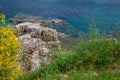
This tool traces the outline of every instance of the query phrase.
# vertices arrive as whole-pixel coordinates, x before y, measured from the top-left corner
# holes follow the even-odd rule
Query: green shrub
[[[79,43],[78,51],[77,49],[76,55],[77,54],[81,57],[80,60],[80,61],[84,62],[82,63],[87,65],[90,64],[98,67],[102,67],[109,64],[110,63],[118,59],[119,59],[120,55],[120,44],[119,39],[114,37],[100,36],[100,35],[96,26],[95,23],[90,25],[91,26],[90,33],[92,33],[88,36],[90,36],[87,42],[83,42],[85,41],[83,39],[81,43]]]
[[[104,66],[114,61],[119,55],[116,56],[116,53],[119,53],[117,52],[120,48],[119,46],[120,46],[119,42],[113,39],[107,38],[109,39],[99,39],[91,40],[86,44],[83,46],[82,44],[81,48],[80,46],[77,52],[77,53],[81,54],[79,56],[83,57],[81,59],[83,62],[83,64],[92,64],[96,66],[100,66],[98,67],[103,66]]]
[[[13,29],[9,26],[0,26],[0,80],[15,80],[18,76],[22,75],[22,73],[20,69],[21,69],[20,66],[19,62],[20,54],[16,54],[19,52],[20,52],[21,44],[19,39],[16,39],[16,34],[15,36],[16,31],[17,30]],[[4,21],[5,15],[3,14],[0,15],[1,16],[0,18],[2,23],[5,24],[5,19]]]

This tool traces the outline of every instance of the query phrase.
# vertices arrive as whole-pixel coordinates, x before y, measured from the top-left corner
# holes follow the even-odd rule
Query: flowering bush
[[[19,57],[21,55],[16,53],[19,52],[20,50],[20,40],[16,39],[16,34],[15,36],[16,30],[12,29],[9,24],[7,27],[3,26],[0,27],[0,80],[13,80],[19,76],[20,75],[21,75],[19,60]],[[0,17],[1,20],[0,20],[4,25],[5,23],[5,15],[3,14],[1,14]]]
[[[5,15],[4,14],[0,14],[0,19],[3,24],[5,24]]]

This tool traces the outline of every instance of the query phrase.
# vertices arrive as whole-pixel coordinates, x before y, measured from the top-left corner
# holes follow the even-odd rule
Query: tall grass
[[[30,73],[26,76],[21,77],[20,80],[37,80],[38,78],[41,80],[119,80],[120,78],[118,75],[120,75],[120,66],[119,68],[120,62],[120,41],[119,37],[120,35],[117,35],[117,37],[110,36],[112,37],[106,36],[101,36],[103,35],[99,34],[99,31],[94,21],[90,23],[90,32],[89,37],[83,36],[80,38],[80,42],[79,42],[77,47],[75,51],[70,51],[72,50],[61,52],[62,51],[58,51],[54,57],[52,59],[49,64],[46,63],[45,65],[38,70],[34,71],[35,72]],[[114,74],[113,74],[109,71],[106,70],[107,68],[115,66],[113,65],[116,64],[118,68],[118,72]],[[100,73],[95,73],[95,71],[96,70]],[[65,75],[67,75],[67,78],[64,78]],[[62,76],[60,75],[63,74]],[[101,70],[102,68],[102,72]]]

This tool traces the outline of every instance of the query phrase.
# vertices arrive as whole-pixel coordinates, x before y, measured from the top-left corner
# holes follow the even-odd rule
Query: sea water
[[[109,31],[114,30],[114,29],[119,26],[117,25],[120,19],[120,0],[0,0],[0,4],[2,7],[2,12],[3,12],[8,16],[6,17],[10,18],[16,15],[17,14],[22,13],[33,16],[37,16],[46,18],[61,19],[66,20],[69,24],[71,26],[77,30],[77,31],[84,32],[88,32],[89,30],[89,25],[88,25],[91,20],[91,17],[94,18],[95,21],[97,25],[100,30]]]

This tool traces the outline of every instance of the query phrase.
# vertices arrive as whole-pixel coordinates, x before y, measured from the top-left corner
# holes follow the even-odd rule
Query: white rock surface
[[[43,65],[46,61],[49,61],[53,54],[49,52],[52,50],[55,50],[53,49],[57,47],[55,46],[60,44],[60,41],[58,39],[58,34],[56,30],[54,29],[43,27],[39,25],[41,24],[37,23],[23,22],[25,23],[21,23],[15,26],[15,28],[17,28],[19,35],[18,39],[19,38],[20,38],[22,42],[22,48],[24,52],[23,58],[24,56],[24,58],[21,63],[22,63],[22,64],[24,68],[25,69],[29,69],[29,71],[33,71],[37,69]]]

